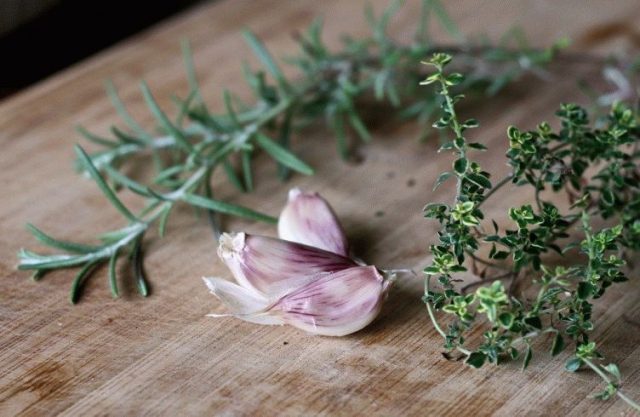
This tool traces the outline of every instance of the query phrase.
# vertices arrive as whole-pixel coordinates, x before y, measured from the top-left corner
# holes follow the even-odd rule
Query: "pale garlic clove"
[[[265,296],[220,278],[216,278],[204,277],[203,279],[212,294],[218,298],[230,313],[228,314],[209,314],[208,316],[216,317],[233,316],[253,323],[269,325],[281,325],[285,322],[279,317],[268,314],[271,303]]]
[[[345,256],[349,254],[348,242],[344,232],[335,214],[329,204],[318,193],[306,193],[297,188],[289,191],[288,201],[279,218],[278,225],[278,233],[281,239],[300,243],[329,251]]]
[[[380,311],[388,290],[391,281],[384,278],[374,266],[356,266],[329,274],[324,275],[302,287],[282,297],[271,309],[272,314],[280,315],[285,323],[314,334],[330,336],[343,336],[360,330],[372,322]]]
[[[273,238],[242,233],[228,234],[224,233],[221,237],[218,249],[218,254],[231,271],[240,286],[256,292],[261,293],[270,298],[275,298],[303,286],[314,279],[319,275],[345,269],[356,265],[351,259],[334,253],[301,244]]]

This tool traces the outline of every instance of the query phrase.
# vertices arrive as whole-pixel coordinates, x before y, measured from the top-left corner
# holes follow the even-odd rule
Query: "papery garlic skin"
[[[288,324],[313,334],[329,336],[343,336],[360,330],[372,322],[380,311],[391,281],[387,280],[372,266],[356,266],[335,272],[322,274],[315,279],[275,300],[270,300],[264,295],[218,278],[204,278],[205,282],[213,294],[217,296],[230,311],[231,315],[246,321],[262,324]]]
[[[300,243],[333,252],[345,256],[349,255],[348,241],[341,225],[329,204],[318,193],[306,193],[297,188],[289,190],[288,201],[279,218],[278,225],[278,234],[281,239]]]
[[[269,297],[278,297],[313,280],[320,274],[342,270],[356,265],[354,261],[346,257],[320,249],[284,240],[242,233],[226,233],[221,236],[218,251],[218,255],[230,269],[236,280],[242,287],[264,294]]]
[[[216,296],[227,308],[232,313],[228,314],[209,314],[209,316],[216,317],[234,316],[249,322],[266,325],[281,325],[285,322],[279,317],[267,314],[266,313],[272,303],[266,296],[223,279],[219,278],[206,278],[202,278],[212,294]]]

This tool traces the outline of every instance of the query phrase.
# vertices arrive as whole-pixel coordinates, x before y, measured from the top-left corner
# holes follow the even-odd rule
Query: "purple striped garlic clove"
[[[384,278],[374,266],[356,266],[336,272],[324,275],[302,287],[282,297],[272,308],[285,323],[314,334],[329,336],[343,336],[353,333],[362,329],[374,320],[380,311],[387,294],[391,281]]]
[[[213,294],[217,296],[230,311],[232,316],[254,323],[265,324],[287,324],[314,334],[330,336],[344,336],[360,330],[372,322],[380,311],[391,281],[384,278],[374,266],[354,266],[345,269],[319,275],[313,280],[307,282],[302,286],[274,299],[269,299],[267,296],[217,278],[205,278],[205,282]]]
[[[218,250],[218,254],[231,271],[240,286],[258,293],[264,294],[268,297],[275,297],[301,287],[321,274],[339,271],[356,265],[354,261],[341,255],[298,243],[272,238],[242,233],[225,234],[221,236]]]
[[[326,200],[316,193],[306,193],[297,188],[289,191],[288,201],[279,218],[278,225],[278,234],[281,239],[300,243],[333,252],[345,256],[349,255],[348,243],[344,232],[334,212]]]

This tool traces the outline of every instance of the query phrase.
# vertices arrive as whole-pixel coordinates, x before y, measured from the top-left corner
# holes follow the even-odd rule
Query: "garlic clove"
[[[306,193],[297,188],[289,191],[288,202],[280,215],[278,223],[278,232],[281,239],[300,243],[333,252],[348,257],[348,242],[344,232],[334,212],[326,200],[316,193]]]
[[[276,299],[285,294],[302,286],[324,274],[341,270],[357,265],[351,259],[334,253],[301,244],[273,238],[242,233],[225,234],[221,236],[218,250],[218,254],[229,268],[240,286],[255,292],[261,293],[268,298]]]
[[[269,300],[261,294],[255,292],[220,278],[203,277],[204,281],[211,293],[217,297],[230,312],[230,314],[209,314],[208,316],[216,317],[233,316],[253,323],[271,325],[279,325],[284,324],[283,320],[279,317],[268,314],[267,310],[271,307]]]
[[[214,317],[232,316],[251,322],[262,324],[288,324],[311,333],[330,336],[343,336],[358,331],[372,322],[379,313],[394,275],[385,278],[374,266],[367,266],[348,257],[348,243],[339,223],[329,204],[316,193],[304,193],[297,188],[289,192],[289,202],[281,214],[278,226],[281,239],[238,233],[222,234],[217,253],[231,271],[239,285],[217,278],[206,278],[205,282],[213,294],[217,296],[229,310],[231,314],[209,315]]]
[[[343,336],[360,330],[372,322],[379,313],[391,282],[382,277],[376,268],[372,266],[356,266],[324,275],[302,287],[282,297],[271,309],[271,313],[281,316],[283,321],[288,324],[314,334],[330,336]]]

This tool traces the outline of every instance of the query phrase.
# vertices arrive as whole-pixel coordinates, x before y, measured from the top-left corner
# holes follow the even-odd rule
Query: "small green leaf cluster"
[[[512,126],[507,131],[510,147],[506,156],[513,171],[493,187],[489,175],[467,156],[471,146],[465,136],[466,129],[478,123],[459,122],[454,105],[462,98],[451,91],[463,77],[456,73],[450,75],[444,71],[452,59],[449,55],[437,54],[427,63],[436,69],[422,84],[437,84],[442,98],[442,116],[433,126],[451,131],[453,137],[441,147],[454,153],[453,169],[440,175],[436,187],[453,176],[457,181],[454,204],[430,203],[425,206],[424,215],[439,222],[438,243],[431,246],[432,263],[423,270],[426,275],[424,300],[434,326],[444,339],[444,348],[462,352],[468,365],[475,367],[521,358],[523,369],[529,365],[533,357],[533,339],[542,335],[552,335],[550,353],[554,356],[560,354],[572,340],[576,353],[566,364],[567,369],[573,371],[586,364],[606,382],[606,388],[596,396],[603,400],[615,395],[635,408],[639,406],[620,391],[620,373],[614,364],[603,366],[593,361],[602,359],[589,337],[594,328],[593,304],[610,286],[628,280],[624,273],[624,251],[637,249],[639,244],[640,192],[637,185],[640,178],[638,146],[640,135],[637,125],[640,115],[620,102],[613,106],[604,125],[593,126],[585,109],[573,104],[564,104],[556,114],[560,121],[561,129],[555,133],[548,123],[542,123],[533,131],[524,131]],[[496,190],[509,184],[532,189],[532,203],[507,209],[507,216],[512,225],[503,231],[492,219],[493,233],[485,230],[482,205]],[[565,214],[550,200],[542,199],[544,190],[566,191],[574,203]],[[552,251],[561,256],[577,248],[583,256],[577,261],[569,266],[551,266],[545,256]],[[479,275],[475,292],[467,293],[468,286],[458,289],[458,273]],[[612,220],[616,225],[593,231],[593,217]],[[467,335],[479,328],[483,329],[481,342],[467,340]],[[572,242],[572,227],[580,224],[584,238]],[[438,310],[450,319],[445,329],[435,315]],[[487,260],[478,255],[481,245],[490,245]],[[442,290],[432,289],[431,280],[435,276]],[[472,173],[481,176],[481,182],[469,177]]]
[[[489,259],[500,261],[511,257],[513,261],[513,271],[518,272],[524,268],[530,267],[535,271],[539,271],[541,266],[541,256],[551,250],[561,252],[560,247],[554,242],[558,239],[568,237],[566,230],[572,224],[560,214],[558,210],[552,203],[543,202],[541,211],[536,213],[531,205],[527,204],[520,207],[513,207],[508,210],[508,216],[516,224],[517,229],[506,229],[503,235],[499,235],[499,229],[496,225],[494,234],[484,236],[483,241],[491,244],[491,249],[488,255]]]
[[[640,132],[635,111],[624,103],[615,103],[600,128],[592,128],[586,110],[575,104],[563,104],[556,114],[560,120],[562,128],[556,133],[552,132],[548,123],[541,123],[535,131],[524,132],[512,126],[508,131],[510,146],[507,156],[513,169],[513,182],[519,185],[531,185],[535,188],[536,202],[540,207],[540,193],[548,187],[555,191],[566,189],[574,201],[574,206],[587,209],[605,219],[615,217],[620,220],[623,235],[621,243],[631,249],[638,249],[640,224],[640,192],[637,187],[638,179],[637,159],[639,155],[637,149],[637,140]]]

